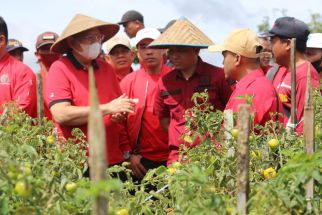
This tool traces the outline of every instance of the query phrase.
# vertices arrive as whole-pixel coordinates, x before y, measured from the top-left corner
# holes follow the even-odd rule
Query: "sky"
[[[36,39],[39,34],[46,31],[53,31],[60,34],[64,29],[72,18],[78,13],[90,16],[105,21],[114,23],[118,22],[126,11],[134,9],[142,13],[144,17],[145,26],[159,28],[164,27],[170,20],[179,18],[183,16],[187,18],[206,34],[210,38],[216,43],[222,43],[227,35],[236,28],[245,27],[249,28],[257,32],[257,25],[260,24],[265,16],[270,17],[270,25],[272,26],[276,18],[283,16],[282,11],[286,9],[286,15],[295,17],[305,22],[310,22],[310,13],[321,13],[322,9],[322,0],[268,0],[264,1],[252,0],[49,0],[0,0],[0,15],[4,18],[7,23],[9,32],[9,38],[14,38],[19,40],[30,50],[25,53],[25,57],[24,62],[31,67],[35,72],[39,69],[34,55]],[[220,53],[210,53],[206,50],[202,50],[201,57],[207,62],[220,66],[222,65],[222,58]],[[122,26],[118,34],[124,34]]]

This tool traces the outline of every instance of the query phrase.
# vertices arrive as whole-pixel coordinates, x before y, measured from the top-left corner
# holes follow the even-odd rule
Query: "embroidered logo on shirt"
[[[288,98],[286,94],[280,93],[279,92],[279,97],[281,102],[283,103],[287,103],[288,102]]]
[[[54,93],[51,93],[50,96],[50,98],[53,98],[54,97]]]
[[[0,83],[9,83],[9,81],[8,74],[3,74],[0,78]]]

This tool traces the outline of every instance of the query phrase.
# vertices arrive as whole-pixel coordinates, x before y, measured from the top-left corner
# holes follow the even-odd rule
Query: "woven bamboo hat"
[[[104,35],[103,43],[112,37],[117,33],[119,29],[119,25],[105,22],[91,17],[80,14],[76,14],[74,17],[67,26],[55,43],[52,45],[51,50],[58,53],[65,53],[70,49],[67,42],[67,38],[77,34],[93,28],[98,28],[100,32],[100,33]]]
[[[158,38],[152,42],[149,46],[155,48],[168,48],[172,46],[187,46],[201,48],[206,48],[210,45],[214,44],[205,34],[187,19],[183,17],[179,19],[171,26]]]

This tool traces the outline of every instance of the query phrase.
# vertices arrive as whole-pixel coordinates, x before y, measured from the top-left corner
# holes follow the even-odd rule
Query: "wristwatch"
[[[123,151],[123,156],[125,160],[128,160],[130,158],[131,154],[129,151],[125,151],[124,153]]]

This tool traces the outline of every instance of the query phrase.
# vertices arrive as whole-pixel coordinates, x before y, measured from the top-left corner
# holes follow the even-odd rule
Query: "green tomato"
[[[55,140],[54,136],[50,135],[51,136],[47,136],[46,141],[47,144],[50,145],[54,143],[55,141]]]
[[[22,197],[28,197],[30,193],[29,189],[28,188],[27,183],[23,181],[18,181],[15,186],[15,192]]]
[[[171,167],[175,169],[177,169],[181,167],[183,165],[179,162],[176,162],[172,163]]]
[[[17,179],[18,174],[17,173],[13,171],[9,171],[8,174],[9,177],[14,180]]]
[[[21,168],[21,169],[25,175],[31,175],[32,172],[31,169],[30,165],[25,165],[25,166]]]
[[[236,139],[238,137],[239,131],[237,128],[234,128],[231,130],[231,134],[234,139]]]
[[[272,139],[268,141],[268,144],[271,149],[274,150],[278,147],[279,143],[280,142],[276,139]]]
[[[75,192],[77,188],[77,184],[73,182],[70,182],[66,184],[65,187],[66,191],[70,193],[74,193]]]
[[[249,142],[251,142],[255,141],[256,137],[255,139],[255,135],[251,134],[249,137]]]
[[[129,213],[127,209],[123,208],[121,209],[119,209],[116,213],[116,215],[129,215]]]

